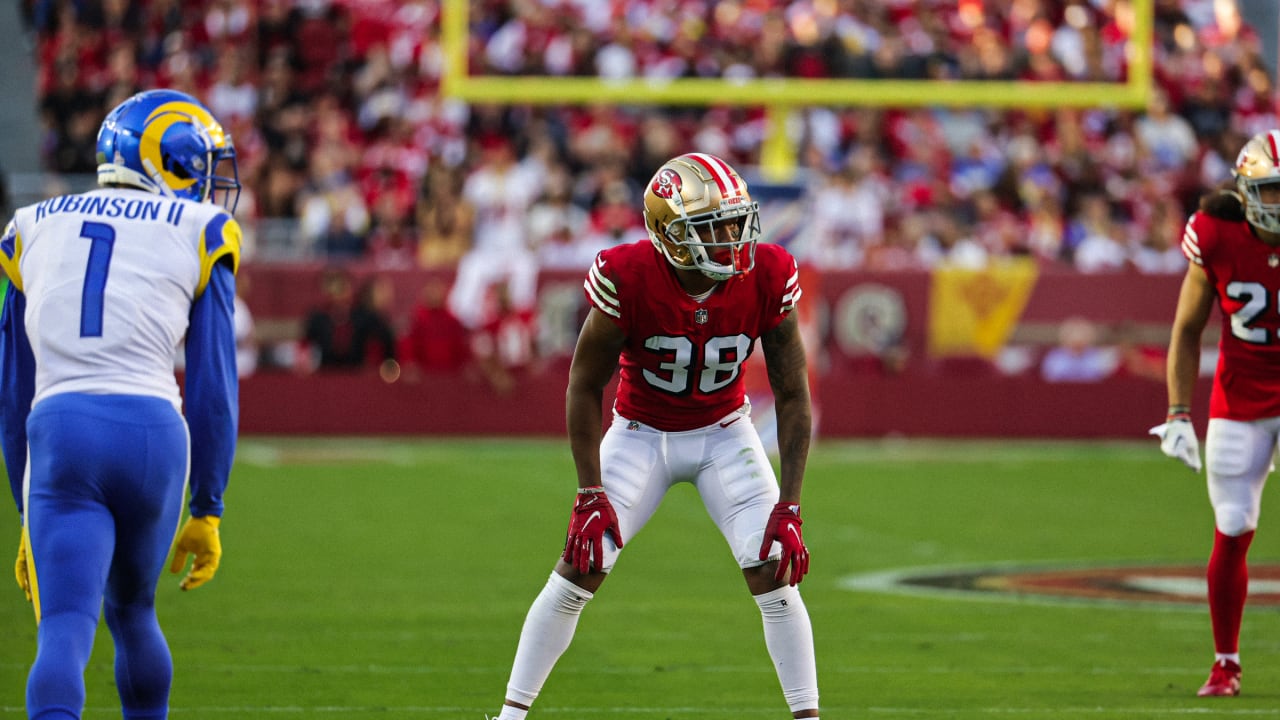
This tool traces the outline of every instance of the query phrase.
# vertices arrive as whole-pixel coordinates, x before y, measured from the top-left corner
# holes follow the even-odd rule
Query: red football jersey
[[[1189,261],[1202,266],[1215,290],[1222,320],[1219,356],[1210,403],[1210,417],[1247,421],[1280,415],[1280,247],[1268,246],[1255,236],[1247,222],[1225,220],[1197,212],[1187,222],[1181,248]]]
[[[599,253],[583,285],[590,304],[622,328],[627,338],[619,358],[620,376],[614,409],[622,416],[665,431],[685,431],[713,424],[741,406],[745,398],[743,365],[759,337],[776,327],[792,310],[801,296],[795,259],[780,245],[757,244],[754,270],[722,282],[701,303],[685,291],[665,257],[648,240],[607,249]]]

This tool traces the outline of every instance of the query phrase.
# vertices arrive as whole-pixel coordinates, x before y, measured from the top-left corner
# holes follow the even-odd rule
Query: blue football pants
[[[29,469],[25,520],[29,537],[40,615],[36,657],[28,678],[27,707],[30,719],[80,718],[85,702],[85,673],[101,612],[113,637],[116,652],[114,668],[124,719],[135,720],[166,718],[173,662],[155,613],[155,589],[180,519],[188,469],[189,437],[184,418],[168,401],[153,397],[67,393],[40,400],[28,417]]]

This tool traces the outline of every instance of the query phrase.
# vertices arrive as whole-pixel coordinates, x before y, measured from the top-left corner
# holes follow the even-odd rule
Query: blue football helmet
[[[106,116],[97,137],[98,181],[100,185],[125,185],[158,194],[203,202],[212,199],[233,212],[241,189],[233,141],[209,110],[194,97],[174,90],[148,90],[126,99]]]

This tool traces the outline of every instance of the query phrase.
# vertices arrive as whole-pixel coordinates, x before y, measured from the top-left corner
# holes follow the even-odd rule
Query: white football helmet
[[[1280,203],[1263,203],[1260,188],[1266,185],[1280,184],[1280,130],[1274,129],[1254,136],[1242,148],[1236,160],[1234,172],[1237,189],[1244,201],[1245,215],[1248,222],[1257,228],[1271,233],[1280,234]]]
[[[669,160],[660,167],[650,182],[644,194],[644,219],[651,241],[673,266],[680,269],[698,270],[712,279],[721,280],[749,272],[754,266],[755,247],[760,234],[759,205],[751,199],[745,182],[727,162],[715,156],[703,153],[689,153]]]

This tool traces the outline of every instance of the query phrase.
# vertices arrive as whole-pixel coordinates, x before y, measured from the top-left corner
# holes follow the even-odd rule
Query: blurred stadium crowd
[[[246,189],[238,213],[249,229],[284,219],[309,258],[356,259],[380,268],[456,269],[472,251],[505,257],[514,268],[582,268],[602,246],[644,237],[638,198],[651,173],[669,156],[694,149],[721,155],[746,170],[758,164],[765,131],[764,109],[718,106],[710,96],[707,107],[484,107],[441,98],[440,0],[22,0],[39,65],[38,95],[45,169],[59,173],[93,173],[95,132],[106,110],[137,90],[164,85],[200,96],[232,132]],[[991,256],[1032,255],[1048,266],[1085,271],[1181,272],[1180,229],[1201,193],[1228,178],[1235,153],[1250,134],[1279,124],[1257,32],[1244,24],[1234,0],[1155,0],[1155,94],[1145,111],[832,108],[804,108],[797,138],[810,221],[790,246],[798,258],[837,268],[927,268],[943,261],[980,264]],[[632,77],[828,77],[1123,81],[1134,10],[1128,0],[599,0],[472,0],[470,70],[473,74]],[[519,301],[522,270],[512,268],[509,285]]]

